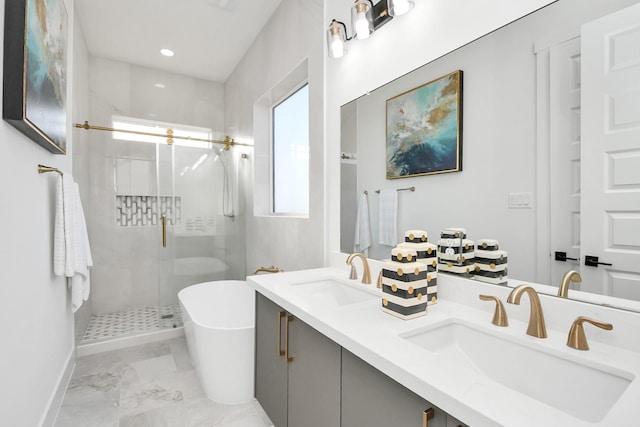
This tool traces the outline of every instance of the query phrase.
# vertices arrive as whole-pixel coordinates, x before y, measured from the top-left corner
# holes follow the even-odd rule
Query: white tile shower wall
[[[286,76],[304,60],[308,58],[308,69],[310,122],[309,185],[311,189],[309,204],[310,212],[308,218],[255,216],[253,210],[253,173],[251,167],[246,168],[246,174],[241,176],[243,186],[246,190],[247,230],[246,235],[247,273],[262,265],[274,264],[286,270],[320,267],[323,263],[324,209],[325,193],[322,189],[324,180],[323,110],[323,92],[324,31],[326,23],[323,18],[324,1],[318,0],[283,0],[280,5],[226,83],[225,115],[226,128],[231,134],[251,138],[256,136],[253,109],[254,103]],[[250,166],[251,162],[266,161],[264,156],[251,156],[246,164]]]
[[[90,179],[85,185],[92,190],[88,200],[91,212],[88,222],[95,264],[92,273],[92,314],[126,311],[158,304],[159,285],[170,263],[164,259],[175,247],[162,248],[160,226],[152,224],[133,226],[133,218],[129,226],[122,226],[116,222],[122,219],[115,207],[116,195],[145,196],[156,194],[167,195],[157,188],[157,149],[155,145],[113,140],[108,132],[88,132],[87,142]],[[92,56],[90,60],[90,114],[85,110],[78,121],[88,120],[98,125],[109,125],[113,115],[117,115],[218,129],[224,129],[224,85]],[[138,179],[141,175],[146,185],[119,181],[115,171],[126,162],[137,163],[129,169]],[[185,218],[195,216],[185,209],[187,194],[175,192],[181,196],[180,220],[184,224]],[[153,85],[160,81],[167,83],[165,89],[159,90]],[[138,173],[143,163],[149,166],[143,168],[149,174]],[[182,240],[177,239],[177,245],[182,245]]]
[[[158,225],[161,217],[166,216],[168,225],[180,225],[182,221],[182,200],[180,196],[173,197],[171,196],[138,196],[116,195],[115,213],[116,223],[120,227],[141,226],[153,226]],[[161,205],[158,208],[158,199]]]

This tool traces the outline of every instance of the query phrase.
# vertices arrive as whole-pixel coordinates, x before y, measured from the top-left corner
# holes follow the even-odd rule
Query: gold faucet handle
[[[602,322],[582,316],[578,316],[573,323],[570,329],[567,341],[567,345],[572,348],[580,350],[587,350],[589,349],[583,325],[584,322],[590,323],[600,328],[607,330],[613,330],[613,324]]]
[[[353,259],[357,257],[361,258],[363,266],[363,273],[362,284],[371,284],[370,268],[365,255],[358,252],[356,252],[349,255],[346,261],[347,265],[351,265],[350,279],[354,280],[357,279],[357,273],[355,268],[353,264]]]
[[[357,280],[358,278],[357,272],[354,264],[351,264],[351,267],[349,279],[352,280]]]
[[[264,267],[262,266],[254,270],[253,273],[255,275],[261,272],[272,273],[277,273],[285,271],[283,270],[278,267],[271,265],[273,266],[268,267]]]
[[[505,308],[503,304],[499,298],[494,296],[484,295],[479,295],[480,300],[487,301],[494,301],[496,304],[494,314],[492,321],[493,325],[504,327],[508,326],[508,321]]]

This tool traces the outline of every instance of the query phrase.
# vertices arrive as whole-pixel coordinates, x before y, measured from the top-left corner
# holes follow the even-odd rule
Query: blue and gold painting
[[[63,0],[27,0],[25,39],[26,44],[25,89],[25,118],[44,136],[64,152],[66,147],[66,130],[67,122],[66,117],[67,53],[67,14]]]
[[[445,76],[387,100],[386,147],[387,179],[461,171],[462,165],[462,71],[458,70]]]

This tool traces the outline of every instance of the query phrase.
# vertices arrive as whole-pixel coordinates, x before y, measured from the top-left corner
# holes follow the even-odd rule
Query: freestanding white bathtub
[[[253,398],[254,364],[255,298],[255,291],[247,285],[245,281],[225,280],[196,284],[183,289],[178,293],[183,319],[187,345],[191,359],[207,397],[213,401],[225,404],[236,404],[249,402]]]

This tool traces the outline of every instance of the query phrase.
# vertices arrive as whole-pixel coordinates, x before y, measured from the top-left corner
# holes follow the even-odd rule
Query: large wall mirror
[[[406,229],[426,229],[431,243],[437,243],[442,228],[464,227],[470,240],[495,239],[508,254],[508,278],[558,287],[566,271],[577,270],[583,282],[572,284],[568,297],[604,295],[610,300],[640,301],[640,85],[640,2],[628,0],[559,0],[423,66],[341,107],[341,252],[353,252],[358,206],[364,196],[368,201],[372,244],[368,249],[369,258],[389,259],[391,246],[379,245],[379,190],[415,187],[415,191],[398,191],[397,229],[399,241]],[[462,107],[462,171],[390,180],[386,178],[386,100],[457,70],[463,70]],[[587,256],[612,265],[585,266]]]

